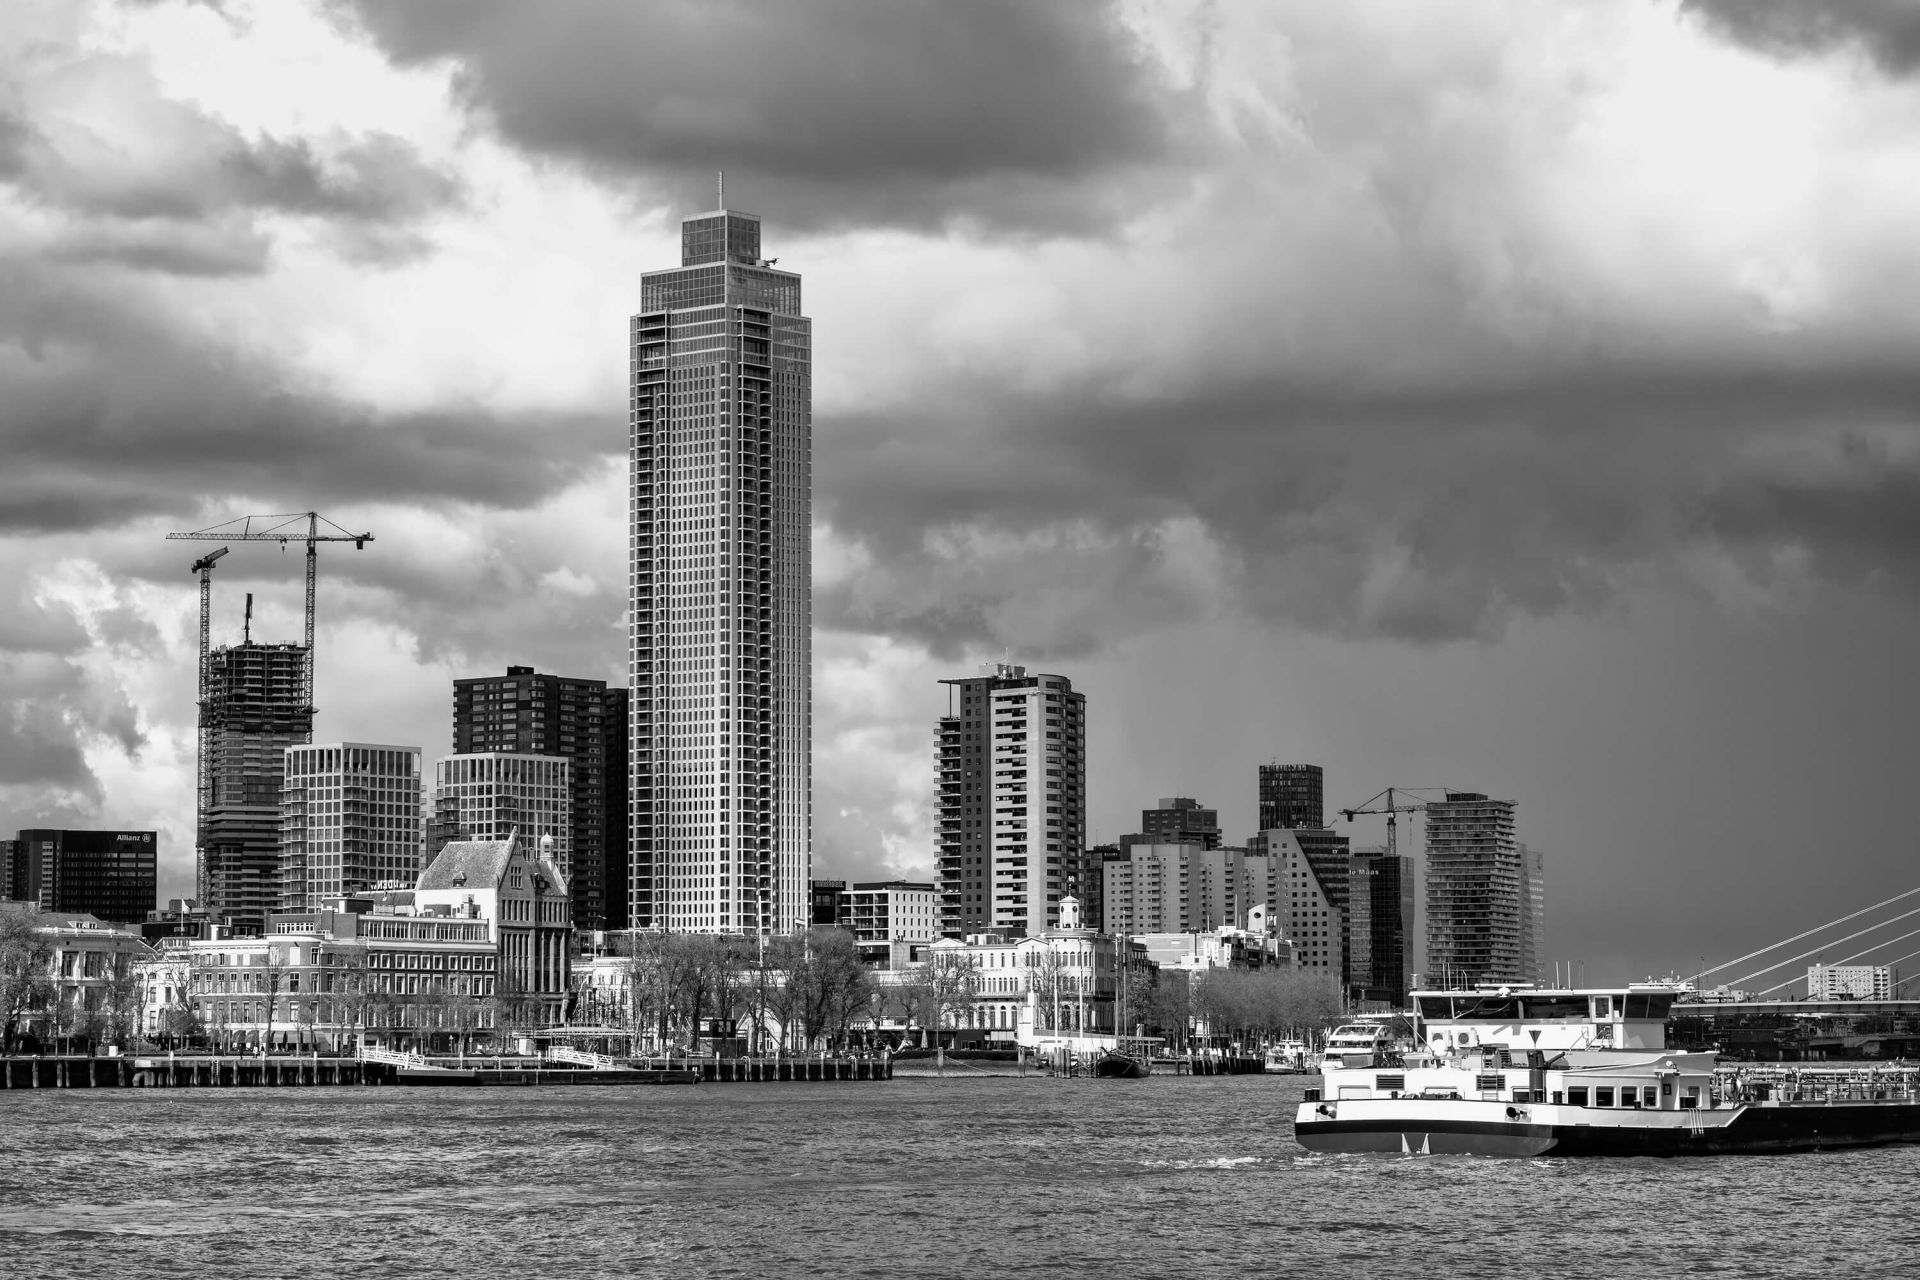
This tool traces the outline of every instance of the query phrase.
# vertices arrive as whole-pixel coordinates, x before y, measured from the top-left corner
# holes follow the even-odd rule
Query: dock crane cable
[[[1818,956],[1828,947],[1851,941],[1908,918],[1920,914],[1920,908],[1916,908],[1871,925],[1817,947],[1750,973],[1728,985],[1738,986],[1786,965]],[[1773,991],[1800,979],[1791,979],[1766,990]]]
[[[1920,893],[1920,887],[1916,887],[1768,946],[1699,972],[1690,979],[1697,987],[1701,980],[1711,975],[1813,936],[1838,925],[1848,922],[1892,904]],[[1777,965],[1757,972],[1764,974]]]

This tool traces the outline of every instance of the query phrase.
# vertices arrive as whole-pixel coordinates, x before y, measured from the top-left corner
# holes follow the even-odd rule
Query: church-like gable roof
[[[423,872],[416,887],[421,890],[497,888],[502,882],[516,842],[511,837],[506,840],[476,840],[450,841]]]

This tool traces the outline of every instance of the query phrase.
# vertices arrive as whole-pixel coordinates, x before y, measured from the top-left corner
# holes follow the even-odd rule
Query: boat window
[[[1419,998],[1419,1010],[1422,1017],[1428,1019],[1450,1019],[1452,1015],[1449,997],[1439,996],[1428,996]]]
[[[1628,993],[1623,999],[1624,1016],[1631,1019],[1664,1020],[1668,1017],[1677,994],[1669,992],[1653,992],[1649,993]]]
[[[1586,1107],[1589,1103],[1589,1090],[1585,1087],[1572,1087],[1567,1090],[1567,1104],[1571,1106]]]
[[[1580,996],[1530,996],[1523,999],[1524,1014],[1528,1020],[1585,1020],[1589,1015],[1588,998]]]
[[[1594,1105],[1598,1107],[1612,1107],[1614,1103],[1614,1089],[1610,1087],[1594,1087]]]
[[[1647,1086],[1642,1089],[1643,1106],[1655,1109],[1658,1105],[1658,1096],[1656,1090],[1653,1086]]]
[[[1678,1103],[1682,1109],[1697,1109],[1699,1104],[1699,1086],[1686,1086]]]
[[[1518,999],[1510,997],[1487,996],[1456,999],[1454,1016],[1458,1019],[1491,1020],[1509,1021],[1518,1019],[1520,1015]]]
[[[1624,1108],[1638,1108],[1638,1092],[1636,1088],[1631,1086],[1622,1086],[1620,1090],[1620,1106]]]
[[[1612,1008],[1611,996],[1592,996],[1591,1001],[1592,1008],[1591,1016],[1595,1018],[1611,1018]]]

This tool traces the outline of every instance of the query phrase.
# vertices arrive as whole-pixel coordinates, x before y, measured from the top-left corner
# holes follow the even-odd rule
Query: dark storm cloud
[[[248,136],[230,124],[162,94],[148,66],[130,59],[97,56],[17,73],[16,102],[0,104],[0,183],[13,188],[25,203],[61,220],[48,254],[67,263],[93,262],[191,277],[257,274],[267,267],[270,242],[255,222],[262,213],[311,219],[326,227],[337,250],[351,261],[382,265],[422,256],[430,245],[412,229],[431,214],[463,204],[466,189],[456,176],[424,161],[411,142],[380,132],[328,140]],[[119,116],[138,117],[148,133],[139,139],[122,136]]]
[[[8,463],[0,472],[0,532],[21,533],[115,527],[146,514],[194,512],[205,499],[241,492],[297,510],[317,504],[445,499],[513,509],[535,504],[567,485],[620,443],[617,426],[556,414],[505,415],[478,407],[384,414],[337,399],[322,388],[296,386],[247,356],[187,339],[125,298],[101,298],[50,278],[34,264],[0,263],[0,438]]]
[[[1883,71],[1900,76],[1920,69],[1920,6],[1909,0],[1683,0],[1684,8],[1700,15],[1713,30],[1746,46],[1778,57],[1828,52],[1845,46],[1863,49]]]
[[[1878,573],[1920,590],[1920,467],[1848,440],[1846,428],[1887,423],[1908,442],[1920,442],[1920,379],[1902,370],[1837,369],[1791,376],[1768,370],[1690,369],[1683,360],[1586,376],[1540,375],[1519,386],[1473,394],[1325,395],[1258,379],[1190,398],[1120,404],[1085,386],[1050,396],[968,402],[968,415],[912,425],[879,415],[823,423],[816,478],[822,519],[873,561],[820,592],[818,612],[827,625],[913,637],[945,657],[1008,644],[1065,656],[1215,603],[1176,543],[1184,521],[1224,552],[1220,581],[1233,609],[1330,633],[1429,642],[1496,635],[1514,618],[1605,608],[1632,575],[1700,550],[1766,566],[1766,552],[1803,549],[1815,573],[1857,579]],[[1800,442],[1786,459],[1755,447]],[[964,398],[927,396],[923,408]]]
[[[113,164],[67,154],[58,138],[19,121],[0,121],[0,171],[31,199],[70,214],[131,219],[195,220],[234,210],[261,210],[359,222],[405,222],[460,202],[463,189],[457,178],[422,161],[413,146],[396,137],[378,134],[346,142],[323,157],[307,139],[245,138],[230,126],[171,103],[156,103],[156,109],[173,116],[169,149],[131,164]]]
[[[531,152],[575,160],[603,174],[677,186],[670,199],[679,208],[711,208],[714,170],[727,171],[736,207],[774,211],[787,226],[938,225],[956,217],[1043,228],[1083,226],[1125,211],[1118,190],[1099,197],[1087,178],[1160,163],[1169,157],[1171,100],[1107,4],[1032,4],[1022,0],[821,0],[774,4],[695,0],[638,5],[625,0],[574,0],[531,7],[507,0],[437,0],[397,5],[339,0],[399,63],[454,60],[460,98],[489,117],[508,140]]]
[[[217,278],[260,274],[267,268],[271,244],[265,236],[249,228],[230,225],[184,225],[179,223],[146,221],[75,227],[65,233],[47,250],[50,260],[76,265],[99,264],[174,275]]]

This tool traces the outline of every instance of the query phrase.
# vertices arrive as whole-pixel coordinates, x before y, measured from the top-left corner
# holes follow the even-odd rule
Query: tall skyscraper
[[[950,937],[993,929],[1031,936],[1058,924],[1058,904],[1069,882],[1084,879],[1085,783],[1085,700],[1064,676],[1029,674],[1024,666],[995,664],[978,676],[941,681],[950,688],[948,714],[939,721],[938,764],[940,774],[942,933]]]
[[[1493,800],[1480,793],[1448,792],[1446,799],[1426,806],[1428,981],[1462,987],[1481,982],[1534,981],[1538,960],[1528,952],[1537,917],[1528,867],[1515,838],[1514,802]]]
[[[314,710],[306,703],[307,648],[303,645],[248,642],[216,649],[208,653],[202,691],[205,721],[202,743],[199,848],[199,892],[210,919],[242,933],[258,933],[265,928],[267,914],[280,906],[281,883],[279,809],[286,747],[311,741]]]
[[[575,815],[571,760],[561,756],[481,751],[451,756],[435,762],[434,811],[425,861],[428,865],[446,843],[458,840],[501,841],[517,833],[522,844],[554,862],[570,878],[574,852]],[[551,846],[542,842],[551,836]]]
[[[456,755],[502,752],[566,757],[569,763],[571,832],[557,843],[564,849],[575,927],[584,930],[626,927],[627,767],[627,690],[596,680],[543,674],[527,666],[509,666],[504,676],[466,678],[454,681],[453,749]],[[433,832],[447,839],[504,839],[507,832],[451,834],[446,815],[436,811]],[[537,851],[537,840],[523,830],[522,837]]]
[[[281,806],[281,910],[316,910],[329,898],[362,893],[383,884],[411,885],[420,874],[422,838],[420,750],[412,747],[345,742],[287,747]]]
[[[1322,767],[1317,765],[1269,763],[1259,766],[1259,830],[1263,831],[1279,828],[1300,828],[1316,829],[1324,827],[1324,777]]]
[[[36,902],[45,911],[91,914],[111,923],[139,923],[157,904],[157,834],[153,831],[31,829],[19,831],[14,842],[9,894],[14,898]]]
[[[722,209],[683,220],[681,266],[644,275],[641,310],[630,321],[630,925],[696,931],[781,932],[806,924],[811,866],[811,577],[811,329],[801,310],[801,278],[762,259],[758,216]]]
[[[1350,983],[1359,999],[1404,1008],[1408,991],[1415,912],[1414,862],[1410,855],[1388,855],[1384,848],[1357,850],[1353,852],[1348,892],[1349,909],[1348,926]]]

